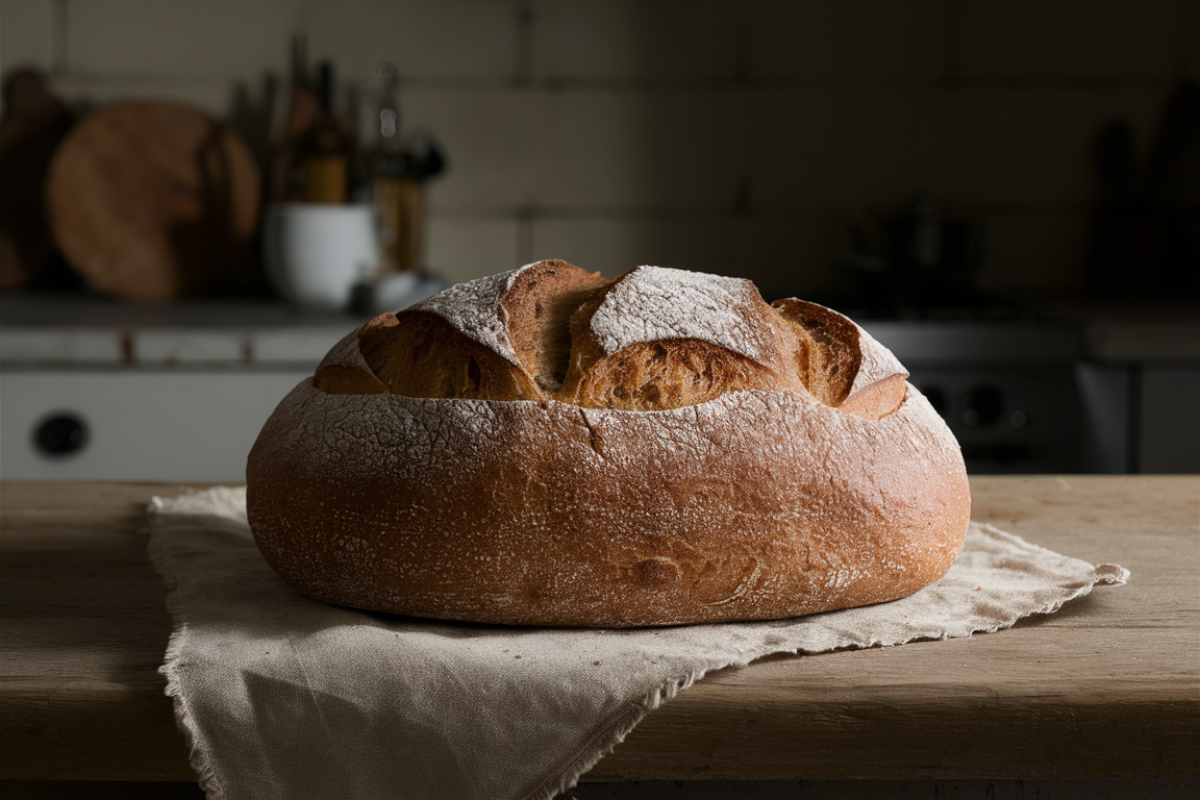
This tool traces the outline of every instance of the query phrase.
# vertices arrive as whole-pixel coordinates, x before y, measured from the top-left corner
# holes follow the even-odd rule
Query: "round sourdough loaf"
[[[325,601],[364,609],[425,617],[506,624],[622,627],[787,617],[898,599],[943,576],[960,550],[969,520],[969,486],[957,442],[892,354],[842,314],[792,298],[767,305],[749,281],[642,266],[610,282],[561,261],[543,261],[515,271],[455,286],[406,310],[377,317],[338,343],[316,370],[282,401],[259,435],[248,461],[248,513],[254,536],[269,565],[297,590]]]

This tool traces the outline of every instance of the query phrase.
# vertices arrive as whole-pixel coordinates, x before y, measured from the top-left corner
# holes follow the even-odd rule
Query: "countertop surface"
[[[329,313],[302,313],[277,302],[261,300],[194,300],[165,305],[131,305],[90,296],[31,294],[0,294],[0,366],[111,367],[180,367],[235,368],[301,364],[314,367],[336,342],[367,319],[361,315]]]
[[[1199,777],[1200,747],[1200,477],[1034,477],[975,477],[972,516],[1064,553],[1091,561],[1119,563],[1133,572],[1125,587],[1101,587],[1053,615],[1029,619],[996,634],[811,656],[779,656],[711,675],[653,713],[584,780],[661,779]],[[144,508],[152,495],[177,493],[187,486],[158,484],[0,481],[0,529],[4,582],[0,623],[0,779],[195,780],[158,669],[171,628],[162,581],[147,561]]]

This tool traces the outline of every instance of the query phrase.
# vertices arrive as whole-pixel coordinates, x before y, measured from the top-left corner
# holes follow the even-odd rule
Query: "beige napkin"
[[[908,598],[887,604],[782,621],[621,630],[510,628],[428,621],[355,611],[311,600],[290,590],[261,560],[246,523],[244,490],[220,488],[172,499],[153,498],[150,555],[170,588],[168,600],[176,624],[163,667],[180,726],[189,741],[193,766],[209,799],[406,798],[542,799],[568,789],[650,711],[709,672],[780,652],[816,653],[851,646],[895,645],[918,639],[960,637],[1010,626],[1024,615],[1053,612],[1099,583],[1123,584],[1129,573],[1117,565],[1096,566],[1043,549],[989,526],[972,523],[962,555],[944,579]]]

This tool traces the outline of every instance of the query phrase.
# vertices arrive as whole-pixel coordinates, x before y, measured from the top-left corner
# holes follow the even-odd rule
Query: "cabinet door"
[[[1200,365],[1152,366],[1146,365],[1141,374],[1141,399],[1139,413],[1138,471],[1144,474],[1181,474],[1200,473]]]
[[[0,370],[0,472],[5,479],[87,479],[243,482],[247,455],[267,417],[288,392],[311,374],[311,370],[283,370],[275,372],[204,371]]]

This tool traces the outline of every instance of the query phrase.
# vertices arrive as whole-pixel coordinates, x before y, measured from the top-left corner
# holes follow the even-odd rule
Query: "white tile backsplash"
[[[745,123],[750,133],[741,152],[752,178],[752,208],[776,211],[821,208],[860,208],[878,203],[897,203],[914,190],[923,189],[938,197],[957,197],[963,192],[958,164],[961,122],[953,95],[935,87],[891,88],[864,86],[853,88],[799,86],[760,89],[742,94]]]
[[[814,207],[863,208],[879,202],[895,203],[914,190],[923,190],[942,202],[957,206],[1088,206],[1098,193],[1091,158],[1092,141],[1103,124],[1117,117],[1133,122],[1144,155],[1166,88],[1096,85],[1073,88],[1050,86],[992,87],[968,92],[955,88],[882,89],[786,88],[761,90],[746,94],[755,146],[747,148],[755,208],[778,209]]]
[[[533,5],[532,77],[555,81],[594,80],[647,81],[711,79],[731,80],[736,75],[741,19],[741,5],[724,0],[537,0]]]
[[[308,40],[309,56],[313,59],[332,58],[346,77],[362,80],[372,78],[379,63],[387,60],[395,65],[402,80],[436,79],[441,80],[484,79],[490,81],[511,80],[516,73],[520,0],[313,0],[297,0]]]
[[[429,221],[426,229],[427,243],[425,250],[425,263],[429,270],[453,283],[465,281],[517,268],[523,264],[519,246],[519,223],[516,217],[484,219],[435,217]]]
[[[892,83],[906,80],[939,78],[945,71],[950,0],[843,0],[839,2],[778,2],[774,0],[753,0],[745,5],[750,17],[749,70],[752,77],[772,81],[791,79],[827,79]]]
[[[261,156],[289,68],[289,43],[296,33],[307,37],[309,63],[330,57],[351,94],[369,92],[380,61],[398,65],[403,126],[435,132],[449,156],[449,170],[429,187],[427,264],[453,281],[514,267],[527,258],[556,255],[616,271],[647,260],[674,261],[726,273],[730,264],[772,287],[815,285],[843,246],[847,216],[894,208],[918,188],[946,208],[984,212],[997,219],[985,282],[992,288],[1055,290],[1076,281],[1082,257],[1078,224],[1096,197],[1089,150],[1097,129],[1112,118],[1129,120],[1143,158],[1172,76],[1200,77],[1200,13],[1194,0],[1057,0],[519,0],[42,0],[0,0],[0,70],[29,63],[51,71],[55,91],[84,110],[122,99],[175,99],[231,121]]]
[[[139,77],[108,79],[68,74],[52,78],[51,83],[54,92],[73,107],[88,112],[117,102],[150,100],[173,102],[193,106],[219,119],[230,120],[239,85],[226,79],[212,78]],[[242,136],[246,136],[247,131],[241,129]]]
[[[1171,74],[1176,56],[1177,33],[1187,4],[1178,0],[1060,0],[973,0],[960,4],[961,26],[957,46],[957,55],[963,76],[986,78],[1107,78],[1111,79],[1166,78]]]
[[[65,29],[66,65],[71,72],[119,77],[259,77],[263,72],[284,73],[289,62],[289,39],[298,22],[294,0],[170,0],[67,0]]]
[[[561,258],[590,271],[598,271],[610,279],[641,263],[753,279],[767,301],[818,290],[825,282],[831,262],[839,247],[826,219],[806,216],[749,218],[695,215],[668,219],[649,219],[641,217],[579,217],[536,220],[533,226],[533,258]]]
[[[446,174],[430,184],[429,203],[432,213],[452,212],[511,211],[535,204],[543,187],[549,150],[546,143],[552,100],[548,94],[525,87],[483,84],[460,87],[418,87],[403,91],[400,97],[402,119],[407,119],[410,126],[426,128],[435,133],[447,152],[448,164]]]
[[[533,259],[560,258],[590,271],[599,271],[607,278],[613,278],[637,266],[646,264],[670,268],[731,274],[735,222],[729,219],[710,217],[660,220],[637,217],[583,217],[539,219],[534,222],[532,239]]]
[[[55,20],[54,4],[48,0],[3,0],[0,4],[0,73],[7,73],[10,69],[28,66],[48,67],[53,61]]]
[[[435,132],[451,157],[448,173],[431,187],[430,204],[434,214],[489,210],[717,208],[732,210],[738,174],[734,150],[741,133],[730,89],[651,88],[645,89],[590,88],[578,91],[542,91],[528,87],[414,88],[402,97],[408,117]]]
[[[548,208],[649,210],[660,209],[716,209],[733,211],[738,172],[736,150],[746,133],[731,88],[644,88],[640,89],[604,89],[550,92],[546,98],[545,129],[539,132],[541,157],[535,205]]]

